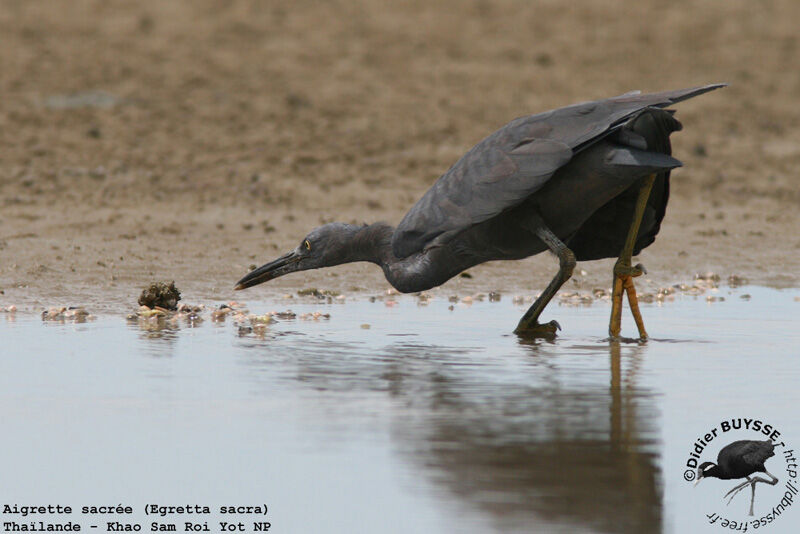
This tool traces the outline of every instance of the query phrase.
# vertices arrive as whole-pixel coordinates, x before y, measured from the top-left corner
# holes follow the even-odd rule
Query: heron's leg
[[[519,335],[537,335],[553,336],[560,326],[555,320],[545,324],[538,323],[539,316],[558,290],[571,276],[576,264],[575,254],[541,222],[534,230],[536,234],[559,258],[559,271],[544,291],[522,317],[514,332]]]
[[[631,260],[633,251],[644,212],[656,175],[652,174],[644,178],[641,183],[635,207],[634,216],[626,238],[625,244],[613,269],[614,277],[612,295],[612,308],[609,329],[609,334],[612,339],[618,338],[621,330],[622,295],[624,291],[627,295],[631,310],[639,332],[640,338],[645,341],[648,337],[641,315],[633,282],[633,278],[646,272],[641,264],[632,267]]]
[[[751,501],[749,513],[749,517],[754,515],[754,507],[755,487],[755,483],[754,481],[751,485],[752,494],[751,495]]]

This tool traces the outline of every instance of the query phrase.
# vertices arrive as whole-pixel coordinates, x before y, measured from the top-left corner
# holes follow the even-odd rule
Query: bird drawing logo
[[[751,499],[749,515],[754,516],[755,485],[760,482],[775,486],[779,482],[778,478],[769,473],[765,467],[765,461],[774,455],[774,444],[770,441],[740,440],[731,443],[721,449],[717,457],[717,462],[704,462],[698,466],[696,486],[703,478],[717,478],[723,480],[729,480],[746,478],[746,480],[737,485],[725,494],[723,498],[728,498],[728,505],[738,493],[749,485],[751,489]],[[770,480],[754,474],[763,473],[770,477]]]

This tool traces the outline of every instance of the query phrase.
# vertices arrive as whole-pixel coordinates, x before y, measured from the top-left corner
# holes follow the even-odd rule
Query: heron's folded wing
[[[543,138],[525,138],[516,143],[510,150],[481,143],[465,155],[444,175],[433,186],[406,215],[395,231],[392,242],[394,254],[398,257],[406,257],[438,242],[448,241],[449,237],[468,227],[489,219],[503,211],[518,204],[545,184],[554,173],[571,159],[573,152],[569,146],[560,141]]]
[[[578,104],[514,120],[479,143],[452,166],[412,208],[397,227],[392,237],[392,246],[395,256],[403,258],[428,247],[447,242],[453,236],[471,226],[483,222],[520,203],[543,186],[558,169],[569,162],[574,154],[622,127],[623,122],[647,107],[664,107],[723,86],[723,83],[648,95],[631,93],[603,100]]]

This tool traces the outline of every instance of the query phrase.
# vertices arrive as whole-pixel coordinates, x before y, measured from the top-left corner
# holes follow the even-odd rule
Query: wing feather
[[[664,107],[725,85],[716,84],[688,89],[643,95],[634,92],[595,102],[588,102],[516,119],[481,141],[453,165],[408,212],[393,234],[392,245],[395,257],[403,258],[432,246],[443,243],[470,226],[481,223],[518,204],[541,188],[557,170],[568,163],[575,153],[615,131],[630,117],[648,107]]]

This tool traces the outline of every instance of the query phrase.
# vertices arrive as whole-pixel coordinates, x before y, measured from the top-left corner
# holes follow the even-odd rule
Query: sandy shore
[[[258,2],[238,2],[221,11],[214,2],[28,2],[5,2],[0,9],[0,95],[0,304],[30,309],[57,304],[81,304],[99,311],[127,311],[150,280],[174,280],[189,301],[267,298],[313,286],[361,296],[389,287],[376,266],[361,264],[299,274],[238,294],[231,287],[251,267],[294,247],[311,228],[323,222],[397,221],[442,172],[482,137],[516,116],[637,89],[652,91],[727,81],[731,87],[676,106],[685,130],[673,136],[674,153],[686,166],[673,174],[671,202],[658,240],[638,258],[649,268],[647,287],[690,281],[696,272],[734,273],[762,286],[797,286],[800,279],[800,190],[795,172],[800,162],[800,51],[796,24],[800,3],[778,0],[754,6],[748,1],[639,2],[620,13],[618,2],[600,1],[520,3],[504,2],[408,2],[387,9],[382,2],[362,1],[340,6],[303,2],[267,7]],[[546,256],[480,266],[440,289],[443,294],[491,291],[528,294],[542,288],[556,270],[554,258]],[[584,263],[570,288],[608,287],[612,260]]]

